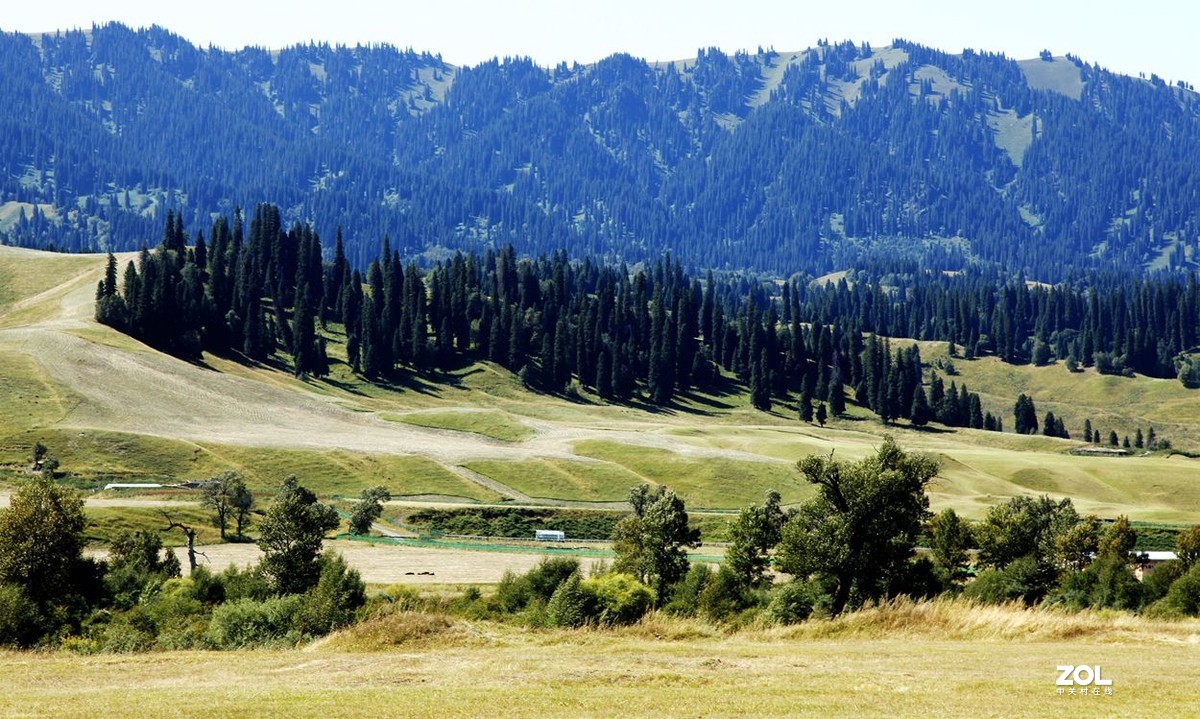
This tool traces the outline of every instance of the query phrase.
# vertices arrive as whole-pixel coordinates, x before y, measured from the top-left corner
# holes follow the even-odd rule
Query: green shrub
[[[607,625],[628,624],[638,621],[654,604],[655,594],[651,588],[641,583],[631,575],[623,573],[612,573],[601,576],[589,578],[581,582],[581,588],[591,597],[593,615],[598,623]]]
[[[219,604],[226,599],[226,590],[221,578],[203,566],[199,566],[189,575],[191,597],[204,604],[211,605]]]
[[[402,611],[413,611],[418,609],[422,603],[421,597],[418,591],[414,588],[408,585],[402,584],[394,584],[387,587],[381,596],[396,609]]]
[[[511,614],[520,611],[530,603],[531,595],[528,584],[523,577],[510,570],[506,570],[497,585],[495,592],[490,599],[490,604],[498,611]]]
[[[778,586],[772,593],[770,602],[766,610],[766,617],[770,621],[782,624],[794,624],[804,621],[812,614],[814,606],[814,592],[810,586],[801,582],[791,581]]]
[[[191,579],[177,579],[165,582],[152,601],[145,605],[145,612],[153,622],[155,630],[161,641],[164,634],[171,634],[172,638],[168,648],[180,649],[195,646],[207,620],[210,608],[194,597],[195,587]],[[181,638],[184,634],[191,638],[185,641]]]
[[[1170,614],[1190,616],[1200,616],[1200,564],[1196,564],[1186,573],[1173,582],[1165,597],[1162,601],[1163,606]]]
[[[571,575],[559,586],[551,597],[547,605],[546,610],[548,621],[554,626],[574,628],[582,626],[588,621],[590,613],[589,596],[582,586],[583,581],[578,571]]]
[[[418,591],[409,585],[399,584],[394,584],[386,587],[383,591],[368,598],[356,613],[357,618],[365,620],[395,614],[407,612],[418,612],[428,609],[428,602],[424,601]]]
[[[618,521],[628,513],[604,511],[513,507],[481,507],[477,508],[424,509],[409,516],[406,522],[425,531],[464,535],[489,536],[532,539],[536,529],[556,529],[564,531],[569,537],[607,539]]]
[[[107,570],[104,576],[104,585],[114,607],[127,608],[134,606],[156,591],[166,579],[180,576],[180,565],[174,554],[168,549],[163,548],[161,536],[157,532],[127,531],[118,535],[111,544]]]
[[[926,599],[935,597],[948,589],[952,589],[956,586],[954,582],[955,571],[939,567],[927,557],[918,557],[907,563],[906,571],[902,573],[895,584],[891,589],[891,595],[905,595],[918,599]]]
[[[713,621],[722,621],[753,604],[753,599],[744,581],[727,566],[722,565],[699,595],[698,608],[701,614]]]
[[[1156,601],[1166,596],[1172,584],[1185,573],[1185,566],[1179,560],[1173,560],[1162,563],[1156,567],[1144,577],[1143,584],[1144,601],[1148,604]]]
[[[473,585],[467,587],[460,595],[450,600],[446,606],[447,610],[457,615],[472,619],[485,619],[489,617],[489,610],[486,602],[482,601],[482,594],[478,587]]]
[[[340,554],[327,553],[321,557],[321,571],[317,585],[304,594],[304,603],[297,617],[297,627],[303,634],[319,636],[349,624],[354,620],[355,611],[365,603],[365,586],[358,571],[350,568]]]
[[[987,569],[965,587],[963,597],[991,604],[998,604],[1020,599],[1028,605],[1032,605],[1044,597],[1054,575],[1053,568],[1038,562],[1034,557],[1026,556],[1013,561],[1002,569]]]
[[[290,595],[261,601],[250,599],[240,599],[222,604],[214,610],[205,638],[212,646],[222,649],[233,649],[277,643],[294,644],[302,638],[300,633],[294,629],[297,617],[303,608],[305,597],[301,595]]]
[[[244,599],[263,601],[273,596],[274,592],[269,579],[257,565],[243,570],[231,565],[217,577],[222,587],[224,602],[232,602]]]
[[[548,602],[560,585],[572,575],[580,571],[580,566],[577,560],[570,558],[555,558],[549,557],[543,559],[534,567],[523,575],[518,575],[510,571],[506,571],[498,584],[491,601],[492,608],[505,613],[514,614],[536,605],[540,606]]]
[[[1145,590],[1127,563],[1116,557],[1100,557],[1079,574],[1091,577],[1091,590],[1087,595],[1087,606],[1129,610],[1140,609]]]
[[[115,621],[105,627],[101,643],[101,650],[108,653],[128,654],[147,651],[154,646],[155,638],[154,634],[124,621]]]
[[[569,578],[580,571],[580,566],[577,559],[564,557],[548,557],[541,560],[537,565],[524,575],[524,580],[527,584],[532,599],[540,599],[547,602],[559,587]]]
[[[0,584],[0,646],[12,646],[21,647],[33,645],[43,633],[42,627],[43,621],[36,605],[27,595],[21,587],[15,584]]]
[[[670,600],[663,608],[664,612],[680,616],[694,616],[698,611],[701,594],[713,579],[714,573],[710,566],[706,564],[694,564],[682,580],[674,586]]]

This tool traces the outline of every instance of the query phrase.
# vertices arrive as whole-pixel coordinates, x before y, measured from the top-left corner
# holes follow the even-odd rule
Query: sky
[[[966,47],[1000,52],[1017,59],[1033,58],[1045,48],[1057,55],[1071,53],[1115,71],[1133,75],[1156,73],[1168,81],[1183,80],[1200,86],[1200,56],[1192,45],[1200,16],[1200,4],[1190,0],[1034,0],[912,0],[838,2],[722,0],[594,0],[588,3],[545,0],[489,0],[423,1],[307,0],[267,3],[244,0],[45,0],[10,2],[0,14],[0,30],[30,32],[89,27],[115,20],[136,27],[158,24],[200,45],[234,49],[249,45],[275,48],[311,41],[347,44],[385,43],[438,53],[450,64],[471,65],[493,57],[528,55],[544,66],[563,61],[589,63],[616,52],[626,52],[653,61],[693,57],[697,48],[798,50],[814,46],[819,39],[866,41],[879,48],[897,37],[956,53]]]

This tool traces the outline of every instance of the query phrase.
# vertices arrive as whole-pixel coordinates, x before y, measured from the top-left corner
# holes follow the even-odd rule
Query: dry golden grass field
[[[76,656],[69,653],[0,653],[0,715],[8,717],[275,717],[302,718],[427,717],[431,719],[555,717],[891,717],[1195,717],[1200,709],[1200,623],[1155,622],[1116,614],[1062,614],[1005,607],[979,608],[944,602],[869,609],[836,621],[725,634],[709,626],[655,616],[624,630],[529,630],[431,615],[397,612],[302,649],[237,652],[156,653],[127,656]],[[1056,694],[1060,664],[1100,665],[1102,677],[1112,680],[1112,696]]]

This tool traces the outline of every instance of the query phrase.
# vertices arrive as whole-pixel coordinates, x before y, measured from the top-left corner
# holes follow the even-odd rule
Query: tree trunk
[[[197,567],[195,544],[196,531],[188,529],[185,530],[187,538],[189,569],[189,574],[194,574]]]
[[[848,572],[838,575],[838,584],[830,609],[831,616],[835,617],[841,614],[848,602],[853,581],[853,574]]]

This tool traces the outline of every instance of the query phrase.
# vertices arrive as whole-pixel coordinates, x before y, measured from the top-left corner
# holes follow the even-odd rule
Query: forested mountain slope
[[[34,36],[0,33],[0,231],[5,243],[75,249],[133,249],[158,236],[167,208],[182,211],[189,233],[209,227],[213,213],[270,200],[284,208],[284,221],[344,222],[348,259],[360,267],[377,255],[385,233],[405,255],[443,248],[483,249],[511,242],[521,255],[557,250],[637,262],[670,249],[689,266],[821,274],[881,252],[914,256],[946,270],[981,260],[1052,282],[1083,268],[1158,269],[1193,265],[1196,251],[1200,104],[1191,89],[1113,74],[1073,57],[1017,61],[986,53],[947,54],[900,41],[887,48],[822,43],[807,52],[738,54],[702,51],[696,59],[655,65],[620,54],[590,66],[542,68],[525,59],[504,59],[459,69],[434,56],[381,47],[298,46],[278,51],[200,49],[165,30],[109,25],[82,32]],[[336,228],[315,226],[328,249]]]

